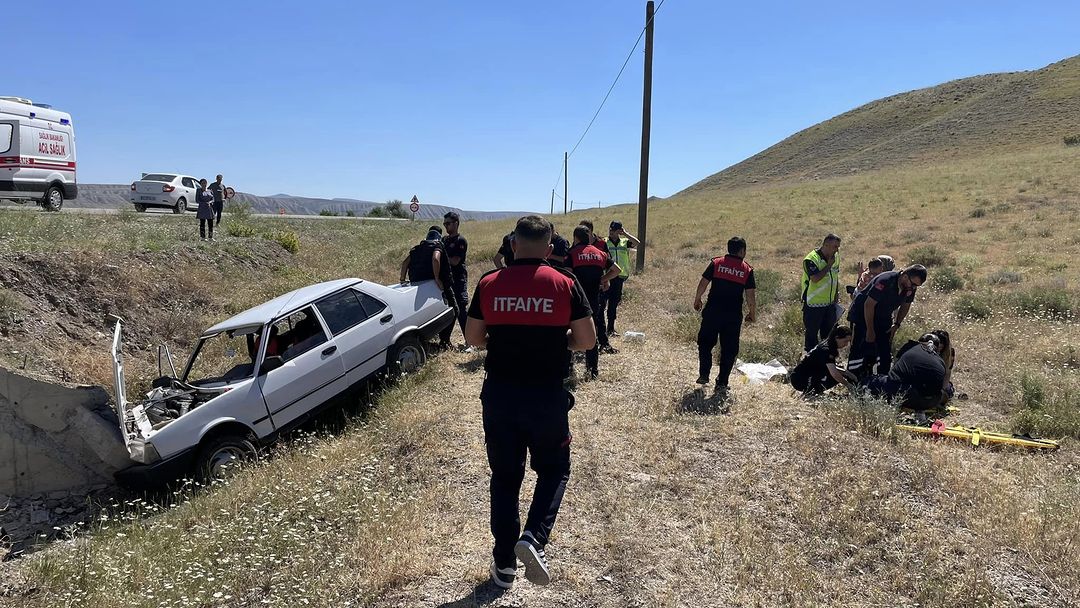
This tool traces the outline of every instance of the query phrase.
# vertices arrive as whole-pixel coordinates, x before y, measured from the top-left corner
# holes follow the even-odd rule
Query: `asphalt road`
[[[411,221],[407,219],[358,216],[353,217],[341,215],[337,216],[284,214],[266,214],[252,213],[251,217],[266,218],[316,220],[344,220],[367,221]],[[120,213],[121,209],[66,207],[59,213],[68,213],[98,215],[116,215]],[[149,210],[139,215],[154,216],[174,216],[172,212],[166,209],[156,210]],[[0,206],[0,209],[29,210],[43,211],[31,205],[17,206],[6,206]],[[188,211],[185,215],[194,217],[195,211]]]

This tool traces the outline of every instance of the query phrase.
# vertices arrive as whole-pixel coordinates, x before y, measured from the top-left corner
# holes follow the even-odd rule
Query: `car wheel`
[[[222,435],[210,440],[200,449],[196,463],[196,475],[199,480],[205,483],[210,483],[214,481],[224,481],[233,475],[247,463],[254,461],[258,454],[255,446],[249,439],[233,435]]]
[[[416,336],[408,335],[399,339],[395,344],[391,353],[391,371],[394,376],[402,376],[417,372],[426,362],[427,355],[423,346]]]
[[[45,211],[58,212],[61,210],[64,201],[62,189],[54,185],[49,187],[42,200],[42,206]]]
[[[181,197],[177,202],[173,209],[174,214],[183,214],[187,209],[187,204],[185,198]]]
[[[142,213],[146,211],[146,206],[142,204],[135,204],[134,207],[136,211],[137,212]]]

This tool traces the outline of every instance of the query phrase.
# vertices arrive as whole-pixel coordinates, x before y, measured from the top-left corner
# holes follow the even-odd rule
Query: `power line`
[[[640,44],[649,24],[642,28],[642,29],[611,85],[607,91],[597,110],[593,115],[585,129],[573,147],[568,154],[568,157],[573,155],[580,145],[592,127],[621,77],[634,53]],[[561,166],[553,187],[554,190],[562,180],[564,167]],[[653,13],[653,19],[663,5],[666,0],[660,0],[660,1]]]

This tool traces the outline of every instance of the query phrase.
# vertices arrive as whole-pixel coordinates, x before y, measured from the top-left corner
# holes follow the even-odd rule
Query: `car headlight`
[[[150,464],[161,460],[160,456],[154,445],[148,442],[133,441],[128,447],[131,459],[142,464]]]

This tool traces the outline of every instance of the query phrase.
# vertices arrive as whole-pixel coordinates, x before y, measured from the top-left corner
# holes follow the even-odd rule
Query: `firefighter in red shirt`
[[[756,285],[752,267],[744,261],[746,242],[740,237],[732,237],[727,244],[728,255],[713,259],[703,273],[698,285],[693,305],[695,310],[702,312],[702,324],[698,335],[699,357],[699,371],[698,384],[705,384],[709,382],[712,363],[712,351],[718,340],[720,344],[719,374],[716,380],[716,393],[724,401],[728,396],[728,381],[739,351],[744,294],[748,305],[745,321],[749,323],[756,321]],[[702,306],[702,297],[709,287],[709,296],[706,304]]]
[[[569,266],[581,284],[592,310],[599,343],[586,351],[586,368],[590,378],[596,378],[598,374],[599,349],[603,349],[606,354],[618,352],[610,345],[605,329],[603,311],[599,304],[600,293],[609,288],[609,281],[621,274],[621,268],[611,260],[606,252],[602,251],[590,243],[592,235],[586,226],[580,225],[574,229],[574,245],[570,250],[567,259]]]
[[[485,363],[486,376],[480,395],[487,455],[490,468],[491,531],[494,538],[493,559],[490,570],[494,584],[509,589],[515,580],[518,558],[525,564],[527,580],[535,584],[547,584],[550,580],[544,549],[556,519],[570,471],[570,435],[568,413],[575,400],[563,386],[567,375],[566,352],[581,351],[596,345],[596,333],[589,302],[574,274],[548,265],[552,232],[550,223],[536,215],[519,219],[512,239],[513,259],[508,266],[486,273],[477,284],[471,303],[464,336],[470,346],[487,348]],[[525,526],[522,531],[518,505],[527,452],[537,479]]]

